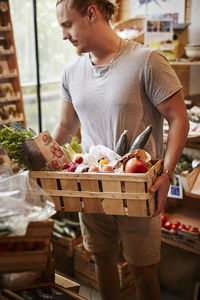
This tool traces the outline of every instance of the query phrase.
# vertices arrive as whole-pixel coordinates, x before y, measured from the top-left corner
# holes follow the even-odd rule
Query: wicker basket
[[[0,237],[0,273],[9,272],[17,272],[37,270],[45,271],[48,262],[50,241],[51,235],[53,228],[53,221],[52,220],[33,222],[31,222],[28,226],[26,234],[27,235],[21,236]]]
[[[141,216],[143,217],[152,216],[155,209],[155,203],[154,194],[149,192],[149,188],[155,180],[160,170],[162,164],[162,160],[152,160],[152,166],[147,173],[137,174],[95,173],[81,173],[41,171],[30,171],[30,177],[38,183],[41,187],[54,200],[57,211],[67,211],[93,213],[102,213],[116,215]]]
[[[140,29],[141,30],[140,33],[132,38],[131,39],[139,43],[144,43],[144,36],[145,20],[147,20],[143,17],[139,17],[137,18],[133,18],[125,20],[122,20],[118,22],[113,24],[113,28],[116,32],[119,31],[124,30],[122,29],[136,27]]]

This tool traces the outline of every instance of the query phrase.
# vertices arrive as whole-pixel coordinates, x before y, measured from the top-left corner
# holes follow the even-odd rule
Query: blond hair
[[[95,4],[98,8],[101,13],[107,22],[110,22],[115,14],[117,13],[118,9],[118,5],[117,5],[115,0],[70,0],[71,2],[71,8],[76,10],[83,16],[87,14],[87,10],[89,6]],[[66,0],[57,0],[56,6],[62,2]]]

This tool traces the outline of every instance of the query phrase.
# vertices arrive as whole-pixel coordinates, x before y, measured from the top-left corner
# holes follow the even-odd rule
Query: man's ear
[[[87,14],[88,18],[89,24],[92,24],[94,21],[96,17],[96,10],[94,6],[90,6],[89,5]]]

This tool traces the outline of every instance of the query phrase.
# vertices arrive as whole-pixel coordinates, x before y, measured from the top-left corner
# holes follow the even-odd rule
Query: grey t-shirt
[[[153,128],[152,134],[144,149],[149,152],[153,157],[160,158],[163,154],[163,118],[155,107],[160,103],[168,98],[182,88],[178,78],[173,69],[162,55],[146,47],[131,40],[129,40],[121,54],[111,63],[105,66],[95,66],[91,64],[88,52],[66,66],[63,73],[61,85],[61,96],[63,100],[72,102],[81,124],[82,147],[85,152],[89,151],[90,146],[99,144],[104,145],[110,149],[114,149],[118,139],[124,129],[128,129],[128,147],[130,147],[137,135],[143,131],[151,123]]]

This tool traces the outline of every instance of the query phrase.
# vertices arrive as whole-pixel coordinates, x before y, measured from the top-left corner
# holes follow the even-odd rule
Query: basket
[[[48,195],[52,197],[57,211],[85,212],[88,213],[101,213],[110,215],[121,215],[147,217],[152,216],[155,210],[155,195],[149,192],[149,188],[153,183],[158,175],[162,165],[162,160],[151,160],[152,166],[147,173],[128,174],[104,173],[81,173],[41,171],[30,171],[30,175],[31,179],[35,180]]]
[[[30,222],[27,229],[26,235],[22,236],[0,237],[0,273],[13,272],[18,272],[38,270],[45,271],[48,262],[49,248],[51,235],[53,228],[53,220],[49,220],[45,221]]]
[[[117,31],[121,31],[127,28],[137,27],[138,28],[141,30],[137,36],[135,36],[132,38],[131,39],[139,43],[144,43],[144,36],[145,22],[146,18],[144,17],[136,17],[138,18],[133,18],[125,20],[122,20],[113,24],[113,30],[117,32]]]

